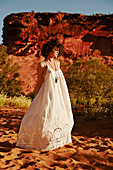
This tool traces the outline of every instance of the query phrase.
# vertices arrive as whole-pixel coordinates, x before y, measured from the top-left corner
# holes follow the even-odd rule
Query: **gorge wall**
[[[39,13],[41,12],[36,13],[32,11],[33,12],[13,13],[9,15],[4,18],[3,36],[3,44],[8,47],[8,54],[13,57],[15,61],[19,63],[20,67],[20,77],[23,82],[24,92],[32,92],[36,82],[36,61],[41,60],[42,56],[41,55],[41,49],[43,44],[52,38],[57,37],[64,46],[64,51],[63,55],[64,59],[69,59],[74,60],[78,57],[86,58],[92,55],[103,58],[108,65],[113,65],[113,14],[109,15],[98,15],[100,14],[89,16],[78,14],[60,13],[62,12],[56,13]]]

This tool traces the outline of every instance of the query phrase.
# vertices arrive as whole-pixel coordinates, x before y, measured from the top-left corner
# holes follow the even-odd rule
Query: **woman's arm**
[[[41,63],[38,64],[37,73],[37,83],[35,89],[35,96],[36,96],[41,86],[43,81],[44,81],[43,71],[43,67]]]

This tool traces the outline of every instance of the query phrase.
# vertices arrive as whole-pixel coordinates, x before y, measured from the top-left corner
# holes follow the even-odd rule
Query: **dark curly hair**
[[[53,47],[57,46],[59,48],[59,52],[58,57],[60,54],[61,56],[63,52],[63,48],[64,48],[62,44],[60,43],[59,43],[58,39],[54,38],[56,39],[51,39],[51,40],[44,44],[43,45],[41,52],[41,55],[45,57],[45,61],[47,59],[49,52],[51,52],[53,48]]]

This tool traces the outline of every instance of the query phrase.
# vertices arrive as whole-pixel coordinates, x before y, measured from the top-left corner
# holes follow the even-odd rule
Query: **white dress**
[[[56,71],[51,68],[47,66],[46,76],[45,74],[44,80],[38,92],[27,111],[24,116],[21,123],[18,135],[16,146],[27,149],[33,149],[41,151],[42,150],[52,150],[59,147],[69,143],[72,142],[71,137],[71,131],[74,124],[73,114],[72,111],[71,107],[71,103],[67,86],[64,76],[60,68]],[[57,84],[55,81],[55,76],[59,77],[58,78]]]

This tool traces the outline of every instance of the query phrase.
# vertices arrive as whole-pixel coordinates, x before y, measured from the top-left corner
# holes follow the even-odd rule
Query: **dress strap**
[[[49,65],[51,63],[47,62],[46,62],[47,68],[48,67],[52,70],[56,72],[57,71],[59,70],[60,66],[59,68],[59,63],[57,67],[58,69],[56,70],[55,70],[49,66]],[[47,63],[49,63],[49,64],[48,64]]]

